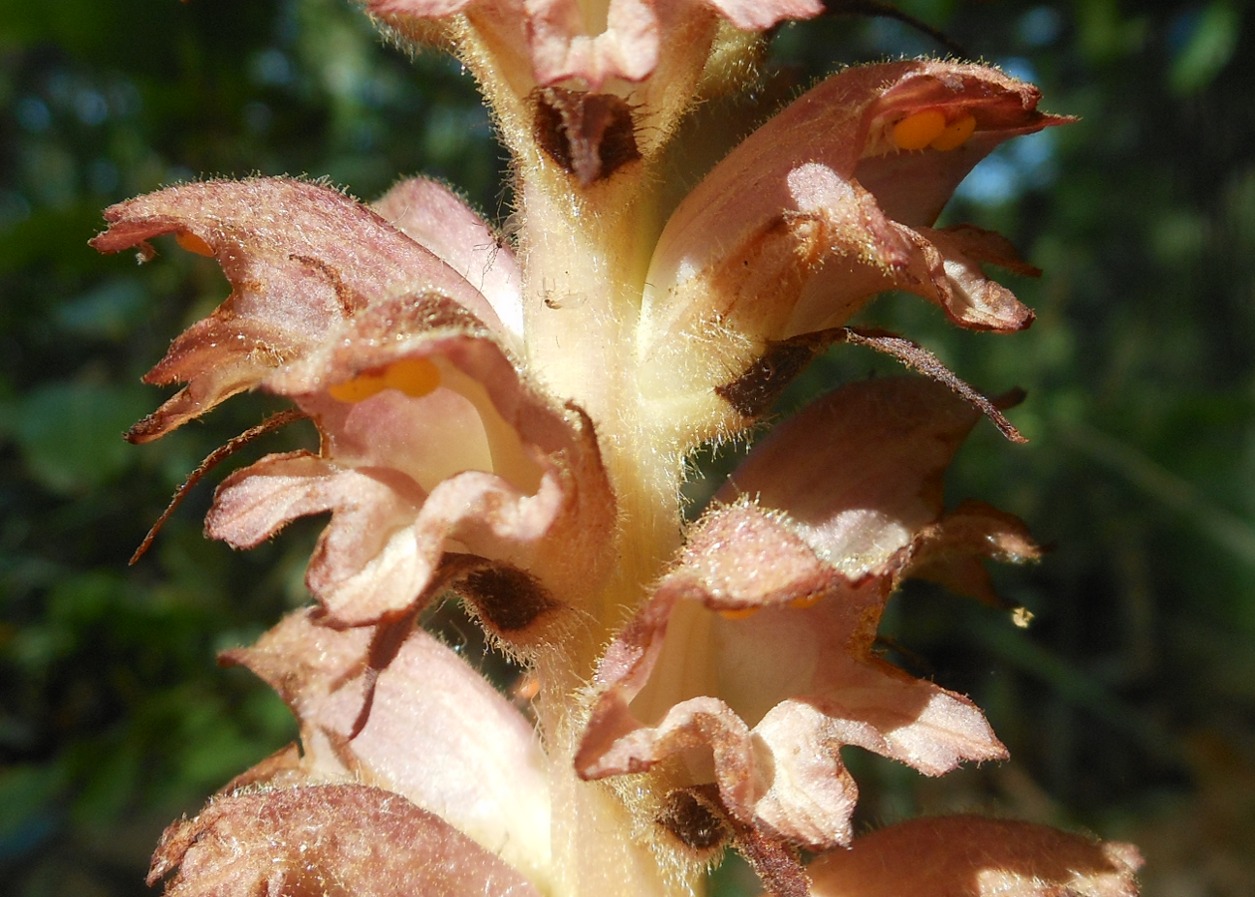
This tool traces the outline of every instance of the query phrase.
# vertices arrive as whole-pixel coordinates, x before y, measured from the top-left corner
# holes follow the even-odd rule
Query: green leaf
[[[1184,44],[1173,60],[1169,73],[1169,84],[1179,94],[1191,93],[1206,87],[1231,60],[1241,34],[1241,12],[1234,4],[1225,0],[1215,0],[1191,21],[1192,27]]]
[[[105,385],[86,382],[59,381],[43,387],[9,405],[0,416],[0,431],[7,430],[20,449],[24,461],[33,478],[51,491],[64,494],[80,494],[101,486],[115,479],[134,463],[135,453],[121,436],[128,427],[148,410],[151,400],[148,391],[139,387]]]
[[[54,806],[66,786],[62,767],[58,765],[37,766],[21,765],[0,770],[0,860],[26,854],[54,829],[56,813]]]
[[[78,336],[122,342],[141,322],[148,309],[147,294],[140,282],[133,278],[109,280],[58,306],[54,314],[54,322],[67,333]]]

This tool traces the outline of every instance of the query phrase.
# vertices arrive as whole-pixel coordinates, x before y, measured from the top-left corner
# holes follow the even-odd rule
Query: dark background
[[[961,455],[951,494],[984,498],[1024,517],[1054,550],[1038,567],[998,571],[1005,595],[1037,614],[1030,630],[1014,629],[1005,614],[916,588],[894,601],[884,628],[911,669],[974,696],[1012,751],[1013,761],[931,780],[853,752],[847,757],[864,787],[861,827],[920,813],[972,808],[1133,840],[1144,848],[1147,897],[1241,897],[1255,878],[1255,373],[1250,343],[1255,330],[1255,47],[1245,2],[918,2],[900,4],[981,57],[1040,84],[1048,110],[1081,115],[1081,123],[1009,145],[971,177],[946,215],[1004,231],[1046,275],[1012,284],[1040,316],[1030,332],[1006,338],[956,332],[920,301],[892,296],[874,306],[868,322],[897,328],[936,351],[967,379],[992,393],[1022,385],[1030,397],[1012,416],[1033,441],[1017,448],[984,426]],[[227,293],[213,262],[173,251],[144,268],[87,249],[106,205],[181,179],[254,173],[326,176],[366,199],[420,170],[455,182],[490,216],[504,212],[503,158],[470,84],[456,64],[430,53],[413,60],[382,42],[351,4],[337,0],[60,0],[38,3],[0,0],[0,890],[15,895],[142,895],[147,858],[164,824],[294,734],[280,703],[242,673],[215,669],[215,651],[248,641],[306,596],[300,578],[317,521],[243,556],[199,535],[211,485],[199,487],[137,567],[125,561],[181,480],[212,449],[259,419],[263,399],[240,399],[155,445],[128,447],[119,434],[161,398],[137,380],[183,326],[210,311]],[[778,62],[814,76],[854,61],[941,51],[927,36],[892,21],[842,17],[782,28],[775,43]],[[879,359],[842,347],[787,397],[886,367]],[[248,448],[225,469],[311,435],[292,432]]]

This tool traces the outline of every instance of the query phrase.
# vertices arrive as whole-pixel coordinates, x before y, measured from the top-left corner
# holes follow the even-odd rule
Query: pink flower
[[[153,439],[243,389],[259,386],[294,399],[321,431],[321,451],[269,456],[226,480],[210,512],[206,531],[240,548],[256,545],[299,516],[333,512],[309,567],[308,584],[336,625],[364,625],[414,616],[439,590],[456,586],[475,601],[485,624],[520,641],[531,623],[560,609],[560,598],[603,575],[598,554],[574,555],[566,547],[578,539],[601,540],[614,524],[614,506],[590,424],[576,409],[563,409],[527,383],[507,349],[520,341],[516,267],[482,222],[453,195],[429,182],[406,182],[379,204],[398,226],[327,188],[284,179],[181,186],[115,207],[106,214],[114,224],[93,243],[107,252],[171,231],[217,254],[236,291],[212,316],[189,329],[148,377],[151,383],[187,379],[188,385],[133,431],[137,440]]]
[[[804,337],[841,326],[879,292],[895,288],[916,293],[940,306],[955,323],[967,328],[1011,332],[1027,327],[1034,317],[1009,290],[984,276],[981,263],[993,263],[1020,273],[1033,273],[1002,237],[967,225],[939,230],[930,227],[953,190],[976,163],[1004,140],[1071,120],[1037,111],[1037,90],[987,67],[937,62],[904,62],[851,68],[820,83],[744,140],[689,193],[667,220],[650,262],[642,311],[640,352],[646,393],[674,406],[678,392],[690,402],[687,421],[712,420],[713,429],[744,426],[735,407],[719,413],[715,395],[726,397],[761,376],[759,361],[792,345],[814,345]],[[762,409],[750,405],[748,419]]]
[[[879,658],[872,649],[884,603],[902,579],[929,563],[949,581],[980,581],[979,558],[1032,559],[1038,552],[1017,520],[975,504],[942,513],[940,479],[961,439],[977,420],[977,412],[936,384],[921,380],[878,380],[847,386],[788,421],[752,452],[720,496],[724,498],[695,525],[682,556],[605,655],[595,679],[599,694],[575,765],[590,778],[660,769],[656,779],[669,792],[714,785],[723,810],[740,826],[816,850],[848,843],[857,791],[838,754],[841,747],[855,744],[933,775],[947,773],[963,760],[1002,759],[1006,754],[978,709],[966,698],[905,674]]]

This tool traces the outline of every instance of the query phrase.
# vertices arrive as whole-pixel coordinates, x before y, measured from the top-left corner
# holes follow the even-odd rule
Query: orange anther
[[[746,619],[755,614],[761,608],[755,606],[740,608],[722,609],[717,612],[726,619],[733,621],[738,621]]]
[[[411,397],[422,397],[435,390],[441,383],[440,372],[434,363],[424,358],[411,358],[398,361],[374,373],[364,373],[352,379],[329,387],[327,392],[338,401],[349,403],[361,402],[387,389],[395,389]]]
[[[947,124],[941,133],[928,144],[933,149],[940,151],[947,151],[955,149],[963,145],[974,133],[976,126],[976,119],[969,113],[962,113],[959,117]]]
[[[355,403],[363,401],[373,396],[387,388],[382,377],[364,374],[344,382],[330,386],[327,392],[338,401],[348,403]]]
[[[892,142],[901,150],[919,150],[929,147],[946,129],[946,117],[940,109],[926,109],[907,116],[895,124],[891,131]]]
[[[178,245],[188,251],[203,256],[210,257],[214,257],[214,251],[210,245],[203,239],[190,231],[180,231],[175,234],[175,239]]]
[[[382,376],[386,387],[396,389],[412,397],[422,397],[432,392],[440,385],[441,379],[440,373],[435,364],[426,358],[412,358],[399,361],[387,368]]]

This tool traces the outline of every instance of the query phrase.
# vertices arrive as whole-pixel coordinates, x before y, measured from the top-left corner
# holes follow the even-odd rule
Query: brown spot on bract
[[[715,392],[744,417],[753,418],[763,413],[780,394],[792,379],[800,373],[816,354],[818,347],[811,341],[769,343],[766,352],[752,363],[748,369],[733,381],[715,388]]]
[[[614,95],[592,94],[555,87],[546,87],[533,92],[534,110],[533,132],[538,145],[563,169],[574,176],[583,187],[608,178],[621,167],[640,158],[640,153],[636,143],[631,109],[623,99]]]
[[[684,845],[695,850],[704,851],[720,847],[724,844],[730,833],[721,815],[712,804],[713,795],[708,799],[695,793],[696,789],[675,790],[667,795],[664,805],[657,816],[657,822],[669,831]]]
[[[458,588],[472,602],[484,622],[501,633],[513,633],[527,628],[540,616],[558,606],[535,577],[518,568],[503,566],[494,566],[477,570],[467,575]]]

